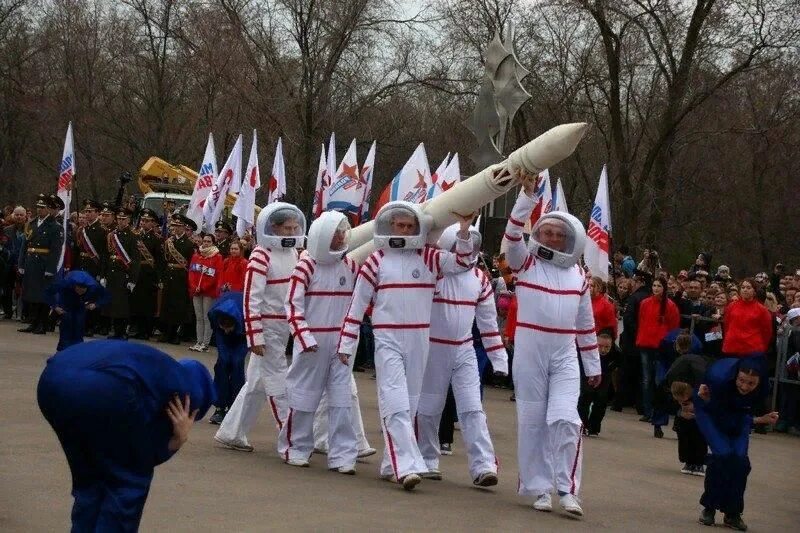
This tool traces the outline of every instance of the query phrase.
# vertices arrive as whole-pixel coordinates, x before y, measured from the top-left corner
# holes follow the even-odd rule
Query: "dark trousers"
[[[641,389],[640,385],[641,379],[641,359],[639,351],[634,348],[630,350],[625,350],[621,357],[621,361],[619,382],[620,390],[615,392],[614,401],[614,407],[619,410],[624,407],[635,406],[638,412],[641,412]]]
[[[0,287],[2,308],[6,319],[11,319],[13,315],[13,299],[15,287],[15,277],[16,275],[12,268],[10,272],[6,275],[1,288]]]
[[[356,354],[356,358],[354,364],[356,367],[369,368],[374,368],[374,337],[371,322],[366,318],[360,327],[360,333],[359,342]]]
[[[675,424],[678,437],[678,447],[679,461],[686,464],[699,466],[705,464],[707,452],[707,443],[694,419],[688,419],[678,416]]]
[[[138,316],[134,318],[134,322],[136,326],[136,339],[147,339],[151,337],[153,332],[154,326],[154,318],[151,316]]]
[[[454,439],[454,425],[457,418],[457,411],[456,404],[451,386],[449,387],[445,404],[441,417],[439,428],[439,442],[452,444]]]
[[[127,329],[129,320],[126,318],[113,318],[112,321],[113,337],[118,339],[122,339],[127,338]]]
[[[217,401],[214,405],[218,408],[225,409],[230,408],[245,382],[245,360],[248,349],[245,341],[239,346],[230,347],[216,330],[214,335],[218,349],[218,356],[214,368],[214,383],[217,394]]]
[[[596,390],[583,382],[581,388],[581,392],[578,403],[578,412],[584,426],[589,432],[599,434],[601,429],[601,424],[606,412],[610,381],[610,376],[603,373],[601,384]]]
[[[26,302],[26,307],[28,311],[31,322],[30,327],[35,331],[46,331],[48,327],[49,323],[50,308],[46,303]]]

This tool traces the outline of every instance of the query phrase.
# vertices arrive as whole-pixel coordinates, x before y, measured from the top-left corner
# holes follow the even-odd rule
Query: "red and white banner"
[[[531,229],[542,215],[551,211],[553,206],[552,191],[550,181],[549,170],[545,169],[538,175],[542,178],[537,193],[539,200],[532,212],[529,222],[529,227],[527,224],[524,230],[526,233],[530,233]]]
[[[609,278],[609,260],[611,233],[611,221],[607,169],[605,165],[602,170],[594,203],[590,216],[587,232],[587,237],[584,253],[584,262],[593,276],[597,276],[607,282]]]
[[[57,196],[63,201],[65,206],[63,210],[63,238],[62,249],[59,260],[57,270],[62,269],[68,238],[68,226],[73,186],[76,173],[75,158],[72,124],[69,122],[66,134],[62,158],[59,167],[59,174],[57,188]]]
[[[253,226],[255,219],[255,206],[256,192],[261,185],[257,151],[257,133],[255,129],[253,131],[253,139],[246,170],[237,198],[231,213],[237,217],[236,232],[239,237],[243,237]]]
[[[330,182],[327,172],[327,159],[325,153],[325,147],[323,143],[321,150],[316,179],[312,209],[312,216],[315,220],[322,214],[324,205],[324,197],[326,189]]]
[[[345,213],[354,218],[359,215],[361,203],[363,199],[364,187],[365,183],[360,179],[357,158],[357,149],[356,142],[354,138],[330,183],[326,191],[325,210],[335,210]]]
[[[207,232],[213,232],[215,224],[219,219],[224,209],[226,197],[229,192],[233,193],[238,192],[241,182],[242,150],[243,138],[240,134],[225,164],[220,171],[209,195],[206,201],[204,212],[206,215],[204,218],[204,224]]]
[[[217,166],[213,136],[213,134],[209,133],[207,144],[203,159],[198,175],[187,211],[186,216],[191,219],[196,223],[198,232],[202,231],[205,205],[217,177]],[[169,212],[164,214],[169,217]]]
[[[269,193],[267,203],[279,201],[285,196],[287,190],[286,185],[286,181],[285,166],[282,148],[282,140],[280,137],[277,143],[276,150],[269,182]]]
[[[376,141],[373,142],[361,170],[360,175],[364,185],[363,195],[359,211],[358,219],[355,223],[360,224],[369,218],[369,212],[370,196],[372,187],[376,149]]]

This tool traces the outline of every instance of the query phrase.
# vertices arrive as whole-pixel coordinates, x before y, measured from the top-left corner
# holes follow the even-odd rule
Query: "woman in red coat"
[[[642,377],[641,381],[643,410],[644,414],[640,421],[650,421],[653,409],[653,391],[655,375],[655,367],[661,342],[669,331],[679,327],[680,321],[680,313],[675,303],[670,300],[666,293],[667,281],[662,277],[653,281],[652,290],[653,294],[641,302],[638,315],[636,345],[641,355]]]
[[[618,321],[614,304],[610,301],[606,295],[607,289],[606,283],[599,277],[591,277],[590,288],[591,286],[591,300],[596,332],[597,333],[604,329],[610,329],[613,333],[613,340],[617,339]]]
[[[243,292],[244,288],[244,279],[248,261],[243,257],[241,244],[237,241],[231,243],[229,250],[229,257],[225,259],[222,270],[221,289],[222,292]]]
[[[723,319],[723,338],[722,349],[723,357],[758,357],[761,361],[758,366],[761,378],[765,380],[767,368],[766,355],[773,337],[773,321],[772,316],[768,309],[755,299],[755,281],[749,278],[742,281],[739,288],[739,299],[730,303],[726,308]]]
[[[189,295],[192,299],[196,317],[196,329],[197,343],[189,350],[207,352],[211,338],[212,330],[208,317],[208,313],[214,301],[219,295],[222,277],[223,259],[216,246],[214,235],[207,234],[202,237],[202,243],[192,257],[189,268],[188,281]]]

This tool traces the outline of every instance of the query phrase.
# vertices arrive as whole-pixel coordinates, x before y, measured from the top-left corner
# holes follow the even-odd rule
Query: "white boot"
[[[568,493],[560,497],[560,503],[563,509],[568,513],[577,516],[583,516],[583,512],[581,507],[577,499],[574,495]]]
[[[550,493],[546,493],[539,496],[533,505],[534,509],[545,512],[552,512],[552,499]]]

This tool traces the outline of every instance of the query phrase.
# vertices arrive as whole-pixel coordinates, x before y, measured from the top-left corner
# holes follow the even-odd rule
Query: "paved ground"
[[[514,407],[505,391],[491,389],[486,392],[486,409],[501,465],[501,484],[492,491],[472,488],[459,435],[453,457],[443,457],[444,482],[426,481],[410,494],[378,478],[376,456],[361,464],[356,478],[327,472],[323,457],[315,456],[310,469],[298,469],[284,465],[274,452],[275,434],[264,412],[251,439],[257,450],[251,454],[220,449],[211,444],[214,427],[203,421],[194,428],[189,443],[172,460],[158,468],[141,525],[144,531],[384,530],[499,531],[546,530],[635,530],[662,531],[682,529],[709,531],[696,523],[703,479],[679,474],[675,436],[670,430],[662,441],[653,439],[650,426],[638,422],[632,414],[609,413],[600,438],[585,441],[583,501],[586,517],[580,523],[556,513],[545,514],[534,511],[529,503],[516,496],[516,444]],[[69,528],[70,482],[68,467],[54,434],[39,413],[34,394],[40,371],[57,341],[54,335],[43,336],[16,333],[17,323],[1,322],[0,327],[0,509],[0,531],[63,531]],[[748,485],[745,518],[753,531],[797,530],[799,439],[773,434],[753,437],[750,445],[753,470]],[[381,447],[374,384],[365,374],[357,374],[365,422],[373,446]],[[167,347],[173,356],[189,356],[187,347]],[[205,353],[201,359],[212,368],[213,356]]]

